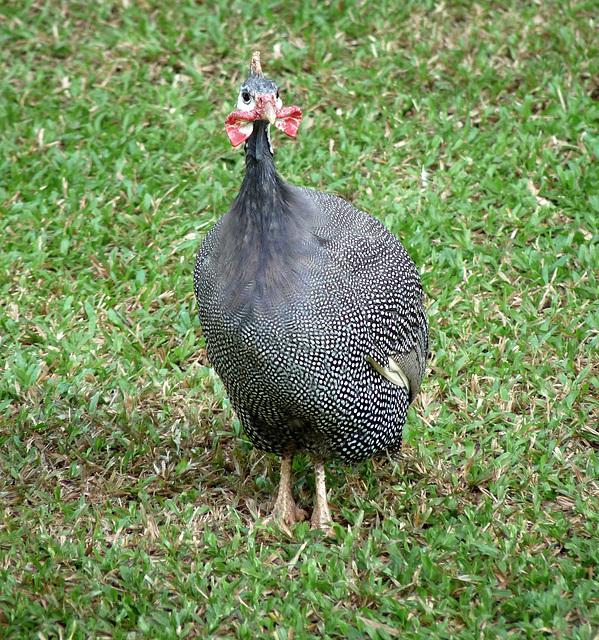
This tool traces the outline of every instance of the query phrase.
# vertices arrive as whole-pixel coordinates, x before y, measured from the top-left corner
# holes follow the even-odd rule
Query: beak
[[[276,119],[276,115],[275,106],[270,102],[268,102],[264,111],[264,115],[271,125],[275,123]]]
[[[275,124],[276,120],[276,107],[274,101],[274,96],[267,94],[258,97],[257,104],[257,109],[260,118],[269,121],[270,124]]]

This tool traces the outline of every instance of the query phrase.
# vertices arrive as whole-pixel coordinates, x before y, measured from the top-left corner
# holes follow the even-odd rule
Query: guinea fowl
[[[292,463],[295,453],[309,452],[314,467],[316,492],[311,528],[325,528],[331,524],[325,481],[325,460],[352,462],[399,452],[408,408],[421,386],[428,352],[428,326],[423,304],[423,291],[417,268],[402,245],[381,222],[335,195],[289,185],[276,173],[270,139],[270,124],[294,138],[302,116],[299,107],[282,107],[278,85],[262,74],[259,52],[253,53],[248,78],[242,83],[235,111],[226,118],[225,128],[233,147],[245,142],[246,172],[241,188],[230,208],[205,237],[198,252],[194,272],[194,286],[208,358],[221,379],[248,438],[259,449],[282,456],[280,483],[272,515],[288,525],[308,517],[305,511],[297,507],[292,492]]]

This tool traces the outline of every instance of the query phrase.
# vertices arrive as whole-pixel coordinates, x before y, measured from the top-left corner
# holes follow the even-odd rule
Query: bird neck
[[[277,174],[268,135],[268,123],[256,120],[253,132],[246,144],[246,172],[240,191],[223,221],[222,232],[227,248],[223,256],[223,283],[228,299],[227,304],[233,307],[254,305],[257,300],[269,304],[275,304],[291,290],[297,288],[296,275],[301,271],[300,264],[305,261],[305,254],[312,235],[313,210],[296,188],[290,186]]]
[[[293,220],[294,214],[290,209],[287,193],[290,188],[276,172],[272,149],[270,145],[268,130],[269,124],[263,121],[255,121],[253,132],[246,144],[246,172],[239,192],[230,210],[231,227],[228,232],[236,237],[256,253],[269,254],[284,241],[287,233],[291,232],[293,225],[288,222]]]
[[[259,120],[254,122],[253,132],[245,144],[246,164],[246,171],[241,188],[235,203],[241,205],[240,213],[243,217],[246,224],[259,233],[264,232],[263,223],[280,214],[280,193],[283,187],[284,183],[276,172],[272,147],[270,143],[269,126],[267,122]],[[251,205],[249,211],[247,204]]]
[[[245,144],[246,162],[246,169],[254,162],[258,163],[263,162],[267,165],[270,164],[274,168],[273,150],[270,139],[270,124],[262,120],[256,120],[253,124],[253,129],[252,133]]]

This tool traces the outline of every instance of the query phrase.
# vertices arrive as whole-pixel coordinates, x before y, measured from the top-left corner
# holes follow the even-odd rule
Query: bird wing
[[[327,243],[334,262],[339,263],[339,275],[347,279],[353,296],[345,302],[361,310],[361,314],[351,314],[366,324],[368,337],[365,347],[367,361],[382,375],[393,383],[407,388],[411,402],[419,390],[424,375],[429,346],[428,325],[423,303],[424,295],[417,268],[400,242],[381,222],[369,214],[354,207],[345,200],[327,193],[304,189],[305,193],[314,200],[322,213],[315,233]]]

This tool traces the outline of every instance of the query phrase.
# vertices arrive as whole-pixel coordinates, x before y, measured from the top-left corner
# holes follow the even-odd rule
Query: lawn
[[[0,228],[3,244],[0,260],[0,637],[15,639],[328,638],[599,639],[599,1],[354,1],[256,2],[5,0],[0,7]],[[194,256],[204,233],[228,207],[242,182],[244,152],[229,145],[223,128],[254,49],[261,49],[264,72],[281,84],[283,104],[300,106],[305,113],[296,141],[273,132],[277,169],[290,182],[333,192],[379,217],[401,239],[421,271],[431,328],[431,356],[423,387],[409,414],[401,459],[327,468],[336,540],[299,523],[289,533],[263,523],[278,483],[278,460],[251,448],[206,357],[191,284]],[[294,470],[299,504],[311,509],[314,487],[309,461],[297,458]]]

